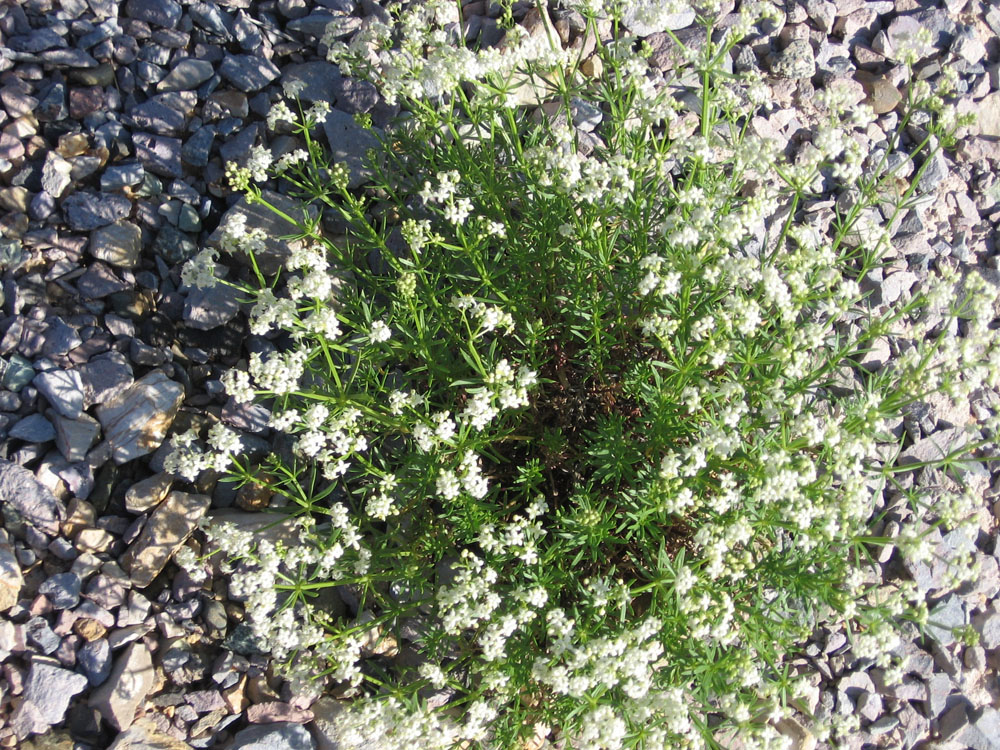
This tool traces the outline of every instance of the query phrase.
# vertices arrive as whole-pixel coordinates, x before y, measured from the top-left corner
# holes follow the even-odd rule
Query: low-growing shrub
[[[193,480],[207,467],[274,494],[297,521],[294,545],[222,525],[206,531],[230,563],[230,595],[243,598],[259,642],[294,675],[317,674],[350,702],[337,721],[340,747],[535,748],[552,741],[574,748],[701,748],[733,726],[747,747],[781,746],[776,723],[808,704],[809,680],[788,667],[788,656],[820,623],[847,627],[854,652],[898,675],[898,623],[927,618],[923,598],[912,583],[883,584],[874,559],[887,543],[915,560],[928,557],[928,526],[964,524],[980,500],[955,482],[964,459],[983,446],[979,434],[932,462],[897,466],[907,407],[934,392],[958,397],[998,381],[993,288],[941,261],[925,281],[887,301],[872,281],[894,260],[890,229],[919,198],[917,187],[933,149],[951,144],[961,123],[939,89],[910,85],[898,129],[869,154],[861,147],[874,116],[852,87],[832,85],[817,95],[811,138],[788,157],[749,129],[751,118],[768,107],[766,85],[726,64],[734,45],[772,11],[746,2],[736,22],[715,30],[711,6],[697,6],[705,35],[687,48],[670,32],[676,67],[659,71],[628,29],[658,30],[686,5],[641,1],[627,8],[577,2],[576,42],[567,46],[540,6],[496,48],[473,51],[462,43],[457,4],[433,0],[398,11],[395,27],[369,17],[347,46],[328,33],[331,59],[376,84],[386,101],[402,110],[364,166],[330,163],[315,138],[329,107],[292,97],[274,108],[268,126],[296,139],[280,156],[260,147],[229,176],[250,202],[267,203],[260,184],[274,178],[303,203],[302,212],[281,214],[300,229],[281,271],[267,276],[256,261],[271,240],[236,220],[223,228],[223,250],[249,254],[252,272],[224,280],[251,300],[251,331],[273,345],[224,377],[226,391],[239,402],[265,401],[285,447],[262,459],[246,457],[235,434],[216,424],[201,448],[195,431],[176,437],[168,468]],[[206,249],[183,272],[185,283],[204,286],[219,280],[218,252]],[[891,539],[870,532],[892,507],[904,504],[921,520]],[[917,488],[911,473],[930,464],[954,470],[938,491]],[[852,728],[850,715],[815,725],[818,735]]]

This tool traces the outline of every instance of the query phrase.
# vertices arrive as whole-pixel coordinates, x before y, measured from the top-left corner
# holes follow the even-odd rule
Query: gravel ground
[[[256,142],[286,148],[267,136],[264,119],[286,80],[302,79],[305,99],[324,99],[336,105],[323,130],[336,156],[356,165],[368,144],[350,116],[367,111],[378,126],[394,115],[370,85],[341,77],[318,42],[329,20],[386,14],[370,0],[180,0],[9,0],[0,6],[0,382],[0,746],[28,748],[264,748],[278,750],[338,747],[326,731],[337,704],[329,697],[309,706],[296,700],[249,641],[240,603],[228,600],[224,580],[195,585],[170,560],[206,513],[250,525],[261,524],[257,499],[206,479],[193,488],[162,473],[166,438],[212,415],[266,446],[266,413],[227,401],[218,376],[265,342],[248,334],[245,311],[230,292],[184,289],[179,265],[207,242],[229,212],[240,211],[273,236],[285,232],[280,222],[243,204],[224,186],[224,163],[244,158]],[[936,50],[917,65],[918,76],[933,80],[946,65],[960,72],[961,109],[981,117],[955,153],[935,157],[919,187],[926,199],[894,228],[897,254],[865,282],[889,303],[944,261],[1000,282],[996,242],[1000,211],[1000,81],[1000,7],[976,0],[784,0],[784,18],[736,49],[735,69],[761,68],[774,92],[770,114],[755,118],[752,129],[795,150],[805,138],[795,111],[809,111],[815,90],[848,78],[880,116],[868,133],[872,153],[895,126],[905,69],[894,60],[895,46],[918,26],[931,30]],[[926,639],[913,631],[901,650],[908,674],[901,685],[887,686],[880,670],[852,655],[843,632],[816,632],[798,666],[814,675],[816,713],[858,713],[862,727],[846,744],[852,748],[1000,748],[1000,603],[993,478],[984,467],[965,477],[984,497],[979,535],[941,534],[938,551],[973,550],[982,569],[975,583],[949,590],[943,565],[903,565],[889,547],[881,557],[885,578],[913,578],[927,595],[937,626]],[[933,457],[959,439],[962,427],[1000,404],[1000,394],[980,391],[966,404],[933,398],[906,417],[910,457]],[[495,5],[479,0],[464,3],[469,39],[499,40]],[[654,65],[668,66],[674,51],[666,34],[653,34]],[[791,721],[780,727],[801,750],[817,747],[814,737]],[[973,624],[982,643],[968,648],[956,642],[948,626]],[[556,28],[573,44],[572,21],[565,11],[553,11]],[[688,17],[677,17],[677,35],[684,40],[699,34]],[[874,370],[893,355],[888,342],[864,363]],[[893,535],[905,510],[890,512],[883,531]],[[830,203],[816,202],[809,210],[830,212]]]

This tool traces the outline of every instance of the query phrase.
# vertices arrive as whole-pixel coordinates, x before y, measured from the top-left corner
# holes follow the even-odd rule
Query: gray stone
[[[971,26],[959,25],[956,31],[955,37],[950,48],[952,53],[962,58],[971,65],[981,62],[986,55],[986,47],[977,35],[975,27]]]
[[[927,681],[927,696],[926,707],[928,716],[932,718],[939,716],[946,706],[947,699],[951,695],[953,688],[953,684],[948,675],[941,673],[934,673]]]
[[[378,91],[374,85],[367,81],[351,78],[337,78],[332,81],[331,85],[335,93],[337,109],[352,114],[366,113],[375,107],[379,101]]]
[[[0,613],[7,611],[17,603],[23,583],[23,577],[14,550],[12,546],[0,540]]]
[[[263,88],[280,76],[280,71],[271,61],[255,55],[235,55],[227,54],[219,68],[219,74],[239,90],[246,92],[254,92]]]
[[[143,21],[147,23],[169,29],[175,27],[182,15],[181,5],[173,0],[128,0],[125,5],[125,14],[131,18]]]
[[[5,45],[15,52],[35,53],[56,48],[64,48],[68,45],[66,38],[53,28],[37,28],[26,34],[13,36],[6,40]]]
[[[957,427],[952,429],[941,430],[916,442],[900,454],[897,462],[899,466],[937,461],[965,445],[968,439],[964,429]]]
[[[35,375],[33,384],[58,413],[70,419],[76,419],[81,415],[83,408],[83,390],[82,381],[78,372],[74,370],[52,370]]]
[[[78,575],[72,571],[51,576],[43,582],[38,591],[46,597],[56,609],[70,609],[76,606],[80,599],[81,581]]]
[[[141,641],[136,641],[129,645],[122,655],[115,660],[111,673],[107,680],[91,694],[89,705],[99,711],[106,721],[119,730],[126,730],[134,722],[136,710],[145,699],[154,683],[154,669],[149,648]]]
[[[943,741],[947,741],[953,738],[957,735],[969,725],[969,719],[967,709],[967,705],[963,702],[958,702],[941,716],[938,725],[939,738]]]
[[[213,126],[203,126],[194,132],[182,147],[182,160],[190,165],[202,167],[207,165],[216,131]]]
[[[920,193],[933,193],[944,181],[949,174],[948,163],[939,149],[930,159],[926,165],[918,183],[917,190]],[[936,143],[932,143],[931,148],[936,147]]]
[[[150,517],[139,536],[126,551],[122,559],[123,567],[127,570],[134,585],[141,588],[149,585],[193,531],[209,507],[210,500],[208,496],[174,491],[170,493]]]
[[[980,641],[985,648],[992,651],[1000,647],[1000,612],[992,610],[976,619],[977,628],[980,635]]]
[[[239,216],[246,216],[246,231],[261,230],[264,235],[264,249],[256,253],[256,260],[262,272],[266,274],[273,274],[281,269],[293,249],[298,246],[298,241],[294,242],[277,239],[282,236],[297,233],[297,227],[260,203],[248,204],[245,198],[241,197],[223,216],[216,231],[211,234],[206,242],[210,246],[219,247],[226,227]],[[301,203],[273,191],[264,190],[261,195],[266,201],[288,215],[297,218],[301,217]],[[243,252],[232,257],[249,267],[251,261]]]
[[[11,724],[17,736],[23,739],[32,734],[40,734],[46,732],[51,726],[61,723],[65,718],[69,703],[73,696],[81,692],[87,685],[86,677],[62,668],[47,660],[35,659],[32,663],[25,681],[23,700],[11,719]]]
[[[1000,712],[990,706],[984,706],[975,710],[970,717],[971,726],[967,727],[961,734],[959,739],[965,746],[974,750],[998,750],[1000,746]]]
[[[49,151],[46,155],[45,161],[43,165],[41,182],[43,190],[55,198],[60,198],[65,190],[72,182],[70,175],[72,164],[55,151]]]
[[[160,229],[153,243],[153,251],[171,265],[175,265],[191,258],[197,253],[198,248],[192,238],[167,222]]]
[[[955,642],[953,630],[969,623],[964,603],[958,595],[951,594],[934,607],[929,613],[926,629],[929,636],[935,640],[942,646],[947,646]]]
[[[100,433],[100,426],[94,418],[84,413],[78,419],[72,420],[57,415],[55,419],[56,445],[68,462],[73,463],[85,460],[87,453],[96,442]]]
[[[239,291],[227,285],[217,285],[207,289],[194,288],[188,293],[184,306],[184,319],[191,327],[201,330],[209,330],[225,324],[236,315],[240,307],[238,300],[241,295]]]
[[[176,136],[182,133],[186,125],[187,119],[183,113],[166,105],[161,100],[153,98],[131,107],[126,114],[125,122],[135,128],[163,136]]]
[[[315,750],[316,745],[310,733],[302,725],[290,723],[276,723],[249,727],[237,733],[234,738],[231,750]]]
[[[375,127],[370,130],[360,127],[351,115],[335,109],[329,112],[323,124],[323,129],[330,147],[330,156],[334,162],[343,163],[349,171],[348,187],[355,188],[369,181],[374,174],[367,165],[367,151],[379,149],[379,142],[382,132]]]
[[[164,473],[159,473],[134,484],[127,490],[125,498],[126,509],[133,513],[143,513],[157,506],[168,494],[173,481],[172,475]]]
[[[84,408],[110,401],[132,385],[134,381],[133,371],[126,357],[120,352],[113,350],[96,356],[77,368],[83,385],[84,401]]]
[[[189,750],[192,746],[170,735],[163,733],[152,720],[142,717],[135,721],[133,725],[126,731],[120,733],[107,750]]]
[[[171,424],[184,397],[184,390],[182,386],[166,377],[161,371],[153,371],[134,383],[113,399],[98,407],[97,413],[107,440],[112,446],[112,455],[115,462],[120,464],[151,452],[158,448]]]
[[[126,268],[134,268],[138,266],[142,245],[140,228],[135,224],[127,221],[123,221],[106,226],[94,231],[90,237],[89,252],[96,258],[117,267]]]
[[[40,414],[35,413],[21,419],[8,432],[9,437],[36,443],[48,442],[55,438],[55,430],[50,421]]]
[[[182,143],[180,139],[149,133],[134,133],[132,137],[137,157],[146,170],[156,175],[171,178],[179,178],[183,176],[183,169],[181,155]]]
[[[304,87],[298,95],[300,100],[307,103],[318,101],[332,102],[336,100],[338,89],[336,83],[341,77],[339,67],[326,61],[318,60],[298,64],[288,65],[283,68],[281,82],[282,86],[292,83],[301,83]]]
[[[61,205],[71,229],[79,231],[89,231],[112,223],[128,216],[132,208],[132,202],[123,196],[111,194],[99,194],[88,191],[77,191],[65,199]]]
[[[18,354],[12,354],[8,360],[6,370],[4,370],[0,379],[0,385],[13,392],[17,393],[32,381],[36,374],[31,362]]]
[[[815,55],[808,40],[792,40],[786,48],[773,58],[770,68],[772,73],[778,77],[793,79],[808,79],[815,75],[816,71]]]
[[[68,325],[60,318],[54,317],[50,321],[45,333],[45,342],[41,352],[47,357],[64,355],[81,344],[82,340],[76,328]]]
[[[643,16],[644,4],[629,4],[622,21],[627,28],[636,36],[645,37],[658,32],[683,29],[689,26],[695,21],[696,15],[694,10],[688,10],[677,13],[667,14],[662,23],[655,25],[648,24]]]
[[[61,642],[60,638],[52,629],[47,621],[42,616],[35,616],[28,620],[24,630],[27,641],[37,647],[43,653],[47,655],[51,654],[57,650]]]
[[[76,281],[77,290],[83,297],[91,299],[100,299],[116,293],[126,291],[132,286],[116,276],[110,267],[99,261],[93,263],[82,276],[78,277]]]
[[[200,84],[206,81],[214,75],[214,66],[210,61],[191,58],[185,58],[176,64],[167,76],[160,81],[156,87],[158,91],[162,92],[195,90]]]
[[[119,191],[123,188],[141,184],[145,177],[145,170],[140,162],[136,161],[107,167],[101,176],[100,184],[102,192],[112,192]]]
[[[51,536],[58,536],[60,523],[65,517],[65,507],[47,488],[40,484],[32,473],[22,467],[0,458],[0,497],[5,501],[1,507],[7,524],[25,522]]]
[[[100,638],[83,645],[77,652],[77,662],[83,670],[91,686],[96,687],[104,683],[110,675],[112,666],[110,642],[105,638]]]

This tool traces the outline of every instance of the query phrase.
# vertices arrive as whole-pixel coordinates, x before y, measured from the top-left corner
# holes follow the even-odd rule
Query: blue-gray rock
[[[342,21],[346,23],[350,23],[354,20],[339,14],[335,14],[326,10],[317,10],[303,17],[289,21],[286,26],[289,30],[294,31],[320,39],[323,35],[327,26],[332,22],[337,21]]]
[[[39,593],[44,594],[56,609],[72,609],[79,601],[82,582],[77,574],[72,572],[67,572],[54,575],[45,580],[39,588]]]
[[[51,536],[58,536],[60,523],[65,517],[65,506],[48,489],[38,482],[33,473],[16,464],[0,459],[0,497],[5,501],[0,508],[8,522],[26,522],[37,529]]]
[[[315,743],[311,734],[302,725],[282,722],[248,727],[235,735],[231,750],[315,750]]]
[[[53,653],[59,646],[61,641],[60,637],[53,631],[46,620],[40,616],[35,616],[28,620],[25,626],[25,635],[29,643],[33,644],[41,650],[46,655]]]
[[[219,36],[229,39],[232,35],[231,30],[233,23],[230,17],[213,3],[203,2],[196,2],[191,5],[188,12],[194,23]]]
[[[926,627],[927,634],[942,646],[947,646],[955,642],[953,630],[968,624],[968,615],[963,601],[957,594],[950,594],[933,608],[928,614],[928,621]]]
[[[56,446],[70,464],[84,461],[89,450],[97,441],[100,431],[99,424],[91,417],[83,412],[78,419],[73,420],[57,415],[54,424],[56,431]]]
[[[131,201],[120,195],[106,194],[100,194],[89,191],[77,191],[63,200],[62,207],[71,228],[78,231],[90,231],[127,217],[131,211],[132,205]]]
[[[71,699],[86,687],[88,681],[84,676],[62,668],[48,660],[33,659],[24,686],[23,701],[11,717],[11,725],[16,735],[23,739],[32,734],[44,734],[51,726],[63,723]]]
[[[72,419],[78,418],[82,412],[83,406],[83,387],[79,373],[74,370],[64,370],[59,369],[41,373],[35,376],[33,384],[59,414]]]
[[[238,403],[231,397],[222,409],[221,420],[225,423],[241,431],[258,434],[266,432],[268,428],[268,422],[271,416],[270,410],[261,404],[250,404]]]
[[[50,421],[40,414],[34,413],[20,420],[8,432],[9,437],[34,443],[41,443],[54,440],[56,431]]]
[[[133,371],[125,355],[117,351],[110,351],[94,357],[86,363],[76,368],[80,375],[83,386],[85,408],[109,401],[130,386],[134,381]]]
[[[351,78],[336,78],[331,83],[331,87],[334,91],[337,109],[353,114],[365,113],[371,110],[379,101],[378,91],[374,85],[367,81]]]
[[[5,44],[8,48],[17,52],[36,53],[50,49],[67,47],[67,40],[53,28],[38,28],[27,34],[8,37]]]
[[[254,92],[263,88],[276,79],[280,74],[280,70],[270,61],[255,55],[226,55],[219,69],[220,76],[240,90],[246,92]]]
[[[45,332],[45,341],[42,351],[45,356],[63,355],[75,348],[83,343],[77,329],[67,324],[60,318],[54,316]]]
[[[81,647],[77,653],[77,660],[88,680],[90,685],[95,687],[104,683],[110,675],[112,664],[110,644],[106,638],[101,638],[90,642]]]
[[[125,14],[131,18],[139,20],[165,28],[174,28],[182,16],[182,6],[173,0],[128,0],[125,6]]]
[[[224,163],[232,161],[243,165],[250,150],[255,143],[260,129],[260,123],[253,123],[239,132],[220,147],[220,155]]]
[[[147,171],[166,177],[177,178],[183,176],[183,169],[181,161],[181,153],[182,143],[179,139],[147,133],[133,133],[132,137],[137,157]]]
[[[215,135],[215,128],[211,126],[204,126],[196,130],[182,146],[182,157],[183,161],[193,166],[203,167],[207,165]]]
[[[165,260],[168,264],[175,265],[191,258],[197,253],[197,246],[192,238],[166,222],[160,229],[153,243],[152,250],[158,255]]]
[[[40,94],[38,107],[35,113],[39,120],[45,122],[57,121],[68,117],[68,108],[66,102],[66,86],[61,82],[55,82]]]
[[[120,730],[127,730],[134,720],[136,710],[146,698],[155,681],[153,664],[149,648],[141,641],[130,643],[125,652],[114,661],[111,673],[107,680],[90,695],[88,705],[97,709],[108,723]]]
[[[229,286],[220,284],[210,288],[202,289],[194,288],[188,293],[184,306],[184,319],[191,327],[201,330],[209,330],[225,324],[234,317],[239,310],[240,305],[238,300],[241,295],[239,291]]]
[[[338,66],[325,61],[319,60],[285,66],[283,70],[281,82],[283,86],[290,83],[301,83],[304,87],[298,95],[301,101],[309,103],[317,101],[331,102],[336,101],[336,82],[341,79],[341,74]]]
[[[184,232],[195,233],[200,231],[202,227],[201,218],[196,210],[190,205],[186,204],[182,204],[179,211],[177,228]]]
[[[114,165],[106,168],[101,176],[100,183],[102,192],[113,192],[118,191],[127,186],[132,186],[142,183],[145,171],[141,163],[137,162],[131,163]]]
[[[356,123],[353,117],[345,112],[334,109],[328,113],[323,125],[323,129],[330,147],[330,155],[333,161],[343,163],[349,171],[348,186],[352,188],[358,187],[371,179],[373,173],[366,163],[368,150],[379,150],[379,138],[383,135],[377,128],[367,129],[363,128]]]
[[[176,64],[167,75],[155,86],[159,92],[183,91],[194,90],[214,74],[214,67],[211,62],[193,58],[185,58]]]
[[[175,136],[182,133],[186,125],[187,119],[183,113],[166,105],[162,101],[155,98],[151,98],[129,109],[126,114],[126,122],[134,127],[160,135]]]
[[[57,203],[53,197],[43,190],[39,192],[33,197],[29,207],[28,214],[30,218],[39,221],[43,221],[49,218],[55,211],[57,207]]]
[[[17,393],[25,386],[32,381],[36,374],[31,362],[18,354],[13,354],[10,357],[0,379],[0,385],[13,392]]]
[[[98,63],[93,57],[82,50],[73,48],[49,49],[38,54],[42,62],[54,66],[83,69],[98,67]],[[81,71],[72,71],[76,74]]]
[[[48,151],[42,169],[41,183],[43,190],[56,198],[60,197],[72,181],[70,174],[72,170],[72,164],[55,151]]]
[[[118,278],[108,266],[100,262],[94,262],[85,273],[76,279],[76,288],[83,297],[91,299],[100,299],[107,296],[130,289],[131,285]]]
[[[149,453],[158,448],[171,424],[184,397],[184,390],[180,384],[170,380],[160,371],[153,371],[134,383],[113,399],[98,407],[97,414],[105,433],[105,437],[112,446],[114,461],[118,464]]]
[[[125,221],[112,224],[94,231],[91,235],[88,249],[91,255],[100,260],[121,268],[134,268],[138,265],[142,246],[140,229],[136,224]]]

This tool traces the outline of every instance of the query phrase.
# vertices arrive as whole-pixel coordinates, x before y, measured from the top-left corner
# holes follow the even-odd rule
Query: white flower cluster
[[[524,368],[517,370],[510,365],[507,359],[500,359],[485,379],[486,389],[467,393],[466,407],[458,414],[459,422],[470,424],[474,430],[480,431],[490,424],[500,411],[520,408],[528,405],[528,390],[537,383],[537,372]]]
[[[479,457],[473,451],[465,451],[456,469],[441,469],[436,480],[436,489],[439,496],[448,501],[457,499],[463,490],[472,497],[478,499],[485,497],[489,488],[488,480],[482,474]]]
[[[450,303],[454,309],[464,312],[468,311],[476,321],[478,328],[476,335],[481,335],[501,327],[510,332],[514,327],[514,319],[509,313],[494,305],[488,305],[468,295],[454,295]]]
[[[168,473],[179,475],[190,481],[194,481],[203,470],[210,469],[222,473],[230,466],[233,456],[243,448],[240,436],[232,430],[217,422],[210,427],[207,443],[210,450],[206,451],[198,446],[198,431],[194,428],[172,437],[170,443],[172,450],[164,459],[164,470]]]

